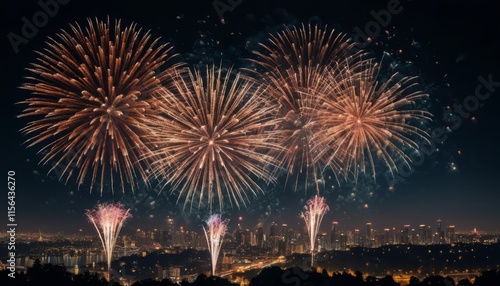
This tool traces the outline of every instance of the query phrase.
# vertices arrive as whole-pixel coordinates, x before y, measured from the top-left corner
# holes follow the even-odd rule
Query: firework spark
[[[346,178],[352,175],[356,181],[359,174],[371,174],[374,179],[376,175],[376,163],[379,159],[389,170],[391,174],[398,171],[399,160],[409,166],[411,159],[408,152],[418,152],[419,146],[413,137],[419,140],[429,140],[429,136],[424,129],[424,123],[431,119],[430,113],[418,108],[417,102],[428,97],[419,87],[415,77],[402,77],[397,73],[393,74],[389,79],[382,82],[378,81],[380,65],[375,63],[373,59],[359,61],[357,68],[343,67],[332,70],[327,78],[330,87],[326,88],[327,94],[319,111],[318,120],[325,128],[322,133],[317,133],[314,139],[322,149],[316,152],[318,158],[329,158],[326,162],[334,171],[341,172]]]
[[[326,203],[324,198],[317,195],[312,198],[308,200],[301,215],[305,221],[310,240],[311,262],[311,268],[314,264],[314,260],[315,246],[316,237],[320,227],[321,222],[325,213],[329,211],[329,207]]]
[[[308,177],[312,173],[317,192],[319,192],[317,180],[320,169],[316,157],[313,137],[323,128],[316,119],[314,111],[320,103],[322,93],[317,91],[321,90],[326,82],[324,70],[334,63],[341,65],[349,63],[354,55],[361,56],[362,52],[355,50],[354,43],[343,34],[331,30],[302,25],[301,29],[296,27],[291,29],[287,27],[281,32],[270,37],[269,44],[261,44],[265,52],[254,51],[255,58],[250,60],[265,71],[258,76],[268,85],[266,94],[273,98],[279,109],[279,115],[280,121],[277,127],[280,131],[280,140],[283,150],[273,150],[272,155],[279,159],[280,167],[287,170],[288,175],[295,175],[295,188],[297,188],[299,174],[304,174],[306,186]]]
[[[212,215],[206,220],[207,228],[203,227],[209,250],[211,255],[212,267],[212,274],[214,277],[217,264],[217,260],[219,255],[223,240],[224,235],[227,229],[227,225],[230,220],[222,220],[221,215],[217,214]]]
[[[149,121],[154,120],[156,112],[156,103],[151,94],[158,88],[177,64],[170,65],[162,71],[157,71],[173,57],[167,44],[158,45],[159,39],[151,41],[149,32],[145,33],[136,30],[135,23],[122,30],[119,20],[115,21],[114,28],[108,22],[88,20],[88,26],[84,29],[77,24],[71,27],[71,32],[63,31],[57,35],[57,39],[50,38],[45,49],[38,53],[39,57],[29,70],[35,75],[27,78],[30,82],[23,84],[21,88],[31,91],[34,96],[22,102],[29,105],[19,117],[37,117],[23,128],[22,132],[31,137],[26,141],[29,147],[44,144],[38,153],[44,153],[41,164],[51,163],[52,167],[49,172],[53,172],[65,183],[75,176],[79,188],[90,177],[90,191],[99,180],[101,194],[106,181],[114,189],[113,182],[119,179],[123,191],[127,182],[134,188],[138,176],[147,184],[147,163],[138,161],[144,154],[150,152],[153,146],[145,139],[151,133],[147,127]]]
[[[173,82],[174,88],[165,90],[161,95],[165,120],[157,121],[156,136],[156,144],[160,147],[152,154],[161,158],[152,164],[152,174],[161,181],[163,186],[170,184],[173,191],[179,190],[178,198],[185,196],[184,207],[189,201],[192,209],[194,201],[198,200],[198,208],[207,203],[211,211],[213,201],[218,201],[221,212],[225,199],[239,208],[241,202],[244,206],[250,199],[249,194],[256,196],[263,192],[257,179],[262,179],[267,183],[273,181],[274,177],[266,167],[274,164],[274,158],[266,154],[270,148],[278,148],[273,139],[274,133],[265,131],[276,123],[273,118],[273,107],[262,95],[262,90],[249,79],[242,78],[239,74],[232,76],[230,68],[226,73],[219,67],[212,66],[206,70],[205,77],[199,69],[179,71]]]
[[[108,204],[99,204],[92,210],[87,210],[86,215],[91,223],[93,224],[97,231],[103,247],[106,256],[108,269],[108,276],[109,274],[113,251],[120,231],[125,221],[131,217],[129,210],[125,210],[122,204],[118,203],[115,204],[112,203]]]

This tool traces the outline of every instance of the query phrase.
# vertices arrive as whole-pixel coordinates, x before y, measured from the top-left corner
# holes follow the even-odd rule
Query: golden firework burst
[[[149,32],[143,33],[134,23],[122,30],[119,19],[113,23],[88,19],[87,27],[83,28],[77,23],[71,26],[71,31],[61,30],[56,39],[49,38],[46,49],[38,52],[39,58],[28,70],[33,74],[21,88],[31,91],[33,96],[21,102],[28,105],[20,116],[33,118],[21,132],[29,136],[27,143],[29,147],[41,146],[39,153],[43,153],[42,164],[51,164],[51,171],[67,183],[71,177],[75,177],[79,187],[90,178],[90,191],[98,182],[102,194],[105,184],[110,184],[112,191],[117,178],[123,191],[128,183],[133,190],[138,183],[137,176],[147,183],[147,164],[138,160],[146,153],[151,152],[152,145],[146,140],[151,132],[146,126],[156,117],[156,101],[152,96],[176,65],[169,62],[174,56],[168,44],[159,44],[159,39],[152,40]]]
[[[274,158],[266,154],[269,150],[278,148],[275,142],[275,133],[268,130],[275,125],[273,105],[262,95],[263,91],[254,81],[241,77],[239,73],[234,76],[230,67],[226,72],[221,67],[211,66],[204,72],[197,68],[180,70],[174,77],[172,89],[165,89],[160,95],[164,118],[156,123],[155,132],[156,143],[159,147],[151,155],[162,158],[153,162],[153,175],[161,180],[163,188],[170,184],[171,192],[178,192],[179,199],[184,198],[184,207],[189,203],[191,208],[195,205],[199,208],[207,205],[211,211],[214,202],[218,202],[221,212],[225,202],[229,202],[231,206],[235,205],[239,208],[241,204],[246,205],[250,198],[263,192],[258,180],[268,183],[275,180],[267,166],[276,164]]]

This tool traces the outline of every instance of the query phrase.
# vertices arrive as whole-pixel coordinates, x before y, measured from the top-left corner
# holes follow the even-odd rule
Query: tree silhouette
[[[294,285],[307,286],[400,286],[390,275],[380,278],[369,276],[364,281],[362,272],[356,271],[354,275],[344,272],[338,272],[330,276],[324,268],[321,272],[309,270],[305,271],[297,266],[287,269],[283,269],[277,266],[265,268],[250,280],[250,286],[290,286]],[[40,286],[44,285],[59,286],[121,286],[118,282],[109,282],[102,278],[98,274],[87,271],[81,274],[75,275],[67,271],[63,265],[42,264],[37,258],[32,266],[25,272],[16,273],[15,280],[8,276],[11,270],[5,269],[0,272],[0,285],[25,286]],[[475,278],[473,283],[468,279],[462,279],[456,285],[452,278],[435,275],[425,277],[421,282],[417,277],[411,276],[408,286],[493,286],[500,285],[500,273],[494,269],[482,272]],[[167,279],[158,281],[148,278],[134,282],[131,286],[236,286],[227,279],[216,276],[208,276],[202,273],[192,282],[185,280],[177,284]]]
[[[473,285],[468,278],[463,279],[459,280],[458,284],[456,285],[459,286],[473,286]]]
[[[496,285],[500,285],[500,274],[497,270],[493,269],[494,270],[485,271],[481,272],[481,276],[476,277],[473,285],[476,286],[485,286]]]

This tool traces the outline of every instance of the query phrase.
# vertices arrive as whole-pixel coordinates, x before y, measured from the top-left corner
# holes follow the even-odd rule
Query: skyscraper
[[[425,242],[426,246],[427,244],[431,244],[432,242],[432,227],[429,225],[426,226],[425,238]]]
[[[423,245],[425,244],[426,232],[426,226],[425,224],[421,224],[419,227],[418,236],[418,244]]]
[[[341,232],[339,236],[339,244],[338,249],[344,251],[345,251],[347,247],[347,243],[348,237],[344,232]]]
[[[418,241],[417,232],[416,230],[412,228],[410,232],[410,236],[409,243],[414,244],[416,244]]]
[[[167,232],[166,243],[167,247],[172,247],[174,246],[175,230],[175,222],[173,218],[169,217],[168,216],[166,220],[167,228]]]
[[[318,251],[321,251],[325,250],[327,242],[327,238],[328,236],[326,232],[322,232],[317,234],[317,238],[316,240]]]
[[[442,228],[442,223],[441,219],[438,219],[437,222],[437,234],[438,238],[437,240],[439,244],[441,244],[445,243],[445,239],[444,230]]]
[[[331,249],[334,250],[339,250],[339,245],[338,226],[338,222],[334,221],[332,224],[330,236],[330,241]]]
[[[383,236],[383,240],[382,244],[385,245],[387,245],[391,244],[391,230],[389,228],[385,228],[384,231]]]
[[[278,236],[278,227],[276,223],[274,222],[273,222],[270,227],[269,237],[270,235],[270,237],[274,237]]]
[[[361,240],[362,240],[360,236],[360,231],[359,229],[355,229],[354,232],[354,236],[353,238],[354,242],[354,246],[360,246]]]
[[[288,225],[286,224],[282,224],[281,231],[280,236],[281,234],[281,239],[286,243],[288,243],[289,238],[287,237],[288,233]]]
[[[401,243],[404,244],[409,244],[410,242],[410,225],[404,225],[402,232],[401,239]]]
[[[279,230],[277,224],[274,222],[273,222],[270,227],[269,238],[270,242],[270,246],[271,246],[273,250],[273,254],[277,254],[279,251],[278,247],[279,245],[280,237],[278,231],[279,233]]]
[[[241,224],[238,223],[238,225],[234,232],[234,236],[236,244],[239,245],[243,245],[244,241],[243,234],[244,236],[243,228],[242,230]]]
[[[372,227],[372,223],[368,222],[370,223],[366,223],[366,234],[365,247],[372,247],[373,241],[374,240]]]
[[[262,247],[264,244],[264,236],[263,225],[261,221],[258,225],[256,237],[257,246]]]
[[[397,244],[401,241],[398,239],[396,227],[393,227],[391,230],[391,237],[390,244]]]
[[[446,235],[446,239],[448,243],[455,242],[455,226],[453,225],[451,225],[447,227]]]

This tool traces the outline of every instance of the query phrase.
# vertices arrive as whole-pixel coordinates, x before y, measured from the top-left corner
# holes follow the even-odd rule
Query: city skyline
[[[398,227],[379,229],[373,227],[372,223],[367,223],[363,229],[345,229],[339,226],[338,222],[333,222],[329,230],[317,232],[316,245],[318,254],[330,251],[349,251],[355,248],[377,249],[389,246],[422,246],[445,245],[453,247],[457,245],[472,245],[476,244],[495,245],[500,242],[500,233],[487,233],[474,230],[466,233],[456,230],[455,226],[443,226],[439,219],[434,226],[422,225],[415,229],[408,225]],[[274,257],[309,253],[309,242],[307,230],[301,228],[297,229],[287,224],[279,224],[273,223],[267,227],[260,225],[256,228],[250,229],[240,225],[227,229],[224,235],[224,244],[220,250],[225,254],[237,254],[245,256],[251,253]],[[168,217],[166,227],[150,230],[140,229],[121,233],[117,238],[117,245],[119,254],[114,255],[115,259],[137,252],[147,253],[157,251],[161,251],[165,253],[176,253],[192,250],[209,250],[204,232],[199,230],[186,230],[182,227],[177,228],[173,220]],[[65,246],[63,250],[49,250],[53,245],[67,240],[91,243],[95,246],[88,248],[82,252],[91,252],[104,262],[105,255],[100,246],[100,241],[94,235],[83,232],[75,234],[39,233],[18,233],[17,238],[19,245],[34,243],[40,243],[39,246],[23,247],[17,259],[27,259],[26,250],[31,253],[30,257],[47,256],[38,253],[52,253],[54,257],[62,255],[77,256],[82,250],[74,251],[78,244]],[[44,246],[47,250],[43,251]]]
[[[430,95],[428,105],[435,118],[433,131],[445,130],[447,140],[437,144],[421,163],[415,163],[411,174],[401,173],[393,180],[381,175],[374,181],[361,177],[356,184],[349,182],[339,186],[325,172],[322,193],[331,209],[325,214],[320,230],[327,230],[333,221],[337,221],[341,229],[364,229],[369,221],[374,229],[401,228],[408,224],[417,231],[421,223],[432,226],[439,217],[444,227],[455,225],[457,231],[500,232],[499,216],[500,156],[494,136],[499,130],[497,110],[500,96],[500,72],[497,64],[500,60],[496,51],[500,45],[498,23],[484,2],[471,6],[460,4],[449,6],[428,2],[417,3],[401,1],[402,12],[391,16],[391,22],[368,48],[393,60],[392,65],[400,65],[400,71],[419,76],[426,92]],[[303,22],[316,22],[334,27],[353,37],[375,19],[373,14],[386,8],[388,1],[352,4],[338,3],[338,8],[329,15],[321,1],[314,1],[312,14],[303,14],[301,2],[256,5],[244,0],[231,12],[225,12],[227,21],[223,25],[210,1],[195,7],[183,4],[168,11],[155,11],[153,3],[124,7],[111,2],[84,7],[74,1],[59,6],[58,12],[29,39],[18,46],[17,53],[6,36],[3,43],[7,51],[2,71],[7,97],[2,107],[1,127],[5,137],[2,143],[2,174],[12,170],[16,171],[16,216],[18,232],[55,232],[78,233],[80,229],[92,234],[92,226],[86,221],[85,210],[100,202],[120,202],[130,209],[133,217],[123,227],[123,232],[160,227],[168,215],[187,229],[200,231],[204,220],[211,214],[207,211],[190,211],[179,204],[175,195],[142,186],[132,190],[99,193],[73,183],[66,184],[57,180],[48,165],[40,165],[41,155],[25,145],[26,138],[19,131],[28,121],[19,117],[23,108],[17,103],[27,98],[30,93],[19,88],[28,74],[25,70],[36,57],[35,50],[43,50],[46,40],[76,21],[82,21],[87,17],[111,15],[127,23],[136,22],[154,35],[175,44],[177,51],[193,63],[206,63],[224,57],[238,67],[243,67],[248,50],[284,24],[293,25]],[[266,193],[249,203],[247,207],[222,213],[232,230],[242,216],[242,225],[254,228],[261,222],[266,226],[285,223],[298,230],[306,227],[299,216],[303,206],[315,193],[299,189],[295,191],[283,181],[266,187]],[[9,13],[2,21],[4,32],[21,34],[24,21],[43,8],[37,4],[23,5],[8,3]],[[480,107],[461,110],[478,89],[491,91],[491,96],[483,101]],[[457,15],[476,19],[470,10],[486,14],[481,20],[464,23],[453,21]],[[427,20],[419,25],[415,24],[426,11],[445,16]]]
[[[496,235],[500,235],[500,230],[486,230],[475,227],[470,229],[454,223],[443,223],[443,220],[438,219],[431,223],[427,223],[421,222],[417,224],[411,224],[407,223],[400,225],[394,225],[371,220],[361,224],[355,225],[347,225],[338,220],[328,221],[324,221],[319,228],[318,234],[330,233],[335,228],[339,232],[353,232],[358,231],[364,235],[367,231],[368,225],[373,233],[377,232],[381,233],[387,230],[400,232],[407,227],[410,231],[419,232],[423,226],[434,235],[439,232],[438,229],[445,231],[449,228],[453,229],[456,234]],[[228,233],[238,229],[250,231],[258,233],[260,228],[268,238],[273,232],[273,226],[281,229],[283,227],[307,233],[306,226],[300,218],[295,224],[288,220],[284,220],[265,222],[259,222],[256,224],[246,224],[246,221],[241,216],[236,218],[236,222],[231,223],[229,219],[228,228]],[[144,226],[130,227],[124,227],[123,234],[132,234],[138,231],[146,232],[165,231],[172,233],[183,231],[202,233],[204,221],[200,221],[199,228],[194,224],[186,225],[183,220],[177,220],[171,217],[166,217],[161,224]],[[76,235],[80,234],[85,235],[95,235],[95,230],[91,227],[82,227],[71,231],[66,230],[46,231],[41,229],[30,231],[22,231],[21,233],[26,234],[33,233],[55,235],[59,234]]]
[[[366,235],[357,232],[338,235],[339,240],[334,241],[334,236],[320,234],[318,238],[319,249],[317,266],[331,274],[340,271],[351,273],[356,269],[365,275],[372,275],[379,279],[387,275],[393,275],[400,285],[407,285],[412,275],[421,279],[431,275],[452,276],[456,282],[463,278],[476,279],[483,269],[498,268],[500,262],[498,254],[500,236],[481,237],[476,235],[451,234],[442,241],[433,240],[404,243],[400,241],[391,241],[390,235],[384,231],[383,236],[376,232],[370,235],[370,228],[367,224]],[[199,274],[210,272],[209,254],[203,233],[185,232],[177,232],[173,237],[162,231],[138,231],[134,233],[121,235],[118,243],[112,269],[112,275],[120,278],[121,283],[134,282],[142,279],[151,278],[160,281],[166,277],[177,283],[184,279],[192,282]],[[306,269],[310,263],[306,233],[294,231],[283,226],[276,227],[270,230],[269,236],[259,243],[258,232],[254,233],[244,230],[236,230],[226,234],[226,242],[217,267],[220,276],[228,277],[231,282],[238,282],[255,276],[254,270],[260,270],[263,264],[270,266],[277,265],[283,270],[292,266]],[[34,268],[38,261],[44,265],[56,264],[74,275],[86,271],[100,275],[105,275],[105,257],[101,249],[98,239],[91,235],[69,235],[62,237],[56,235],[20,234],[17,241],[22,249],[16,259],[16,266]],[[418,235],[411,237],[402,236],[400,240],[419,239]],[[379,262],[376,267],[369,264],[375,260]]]

